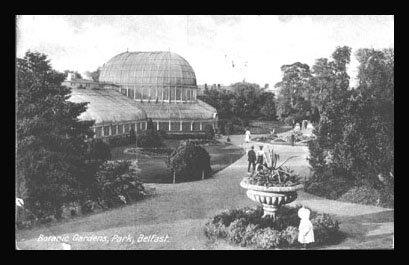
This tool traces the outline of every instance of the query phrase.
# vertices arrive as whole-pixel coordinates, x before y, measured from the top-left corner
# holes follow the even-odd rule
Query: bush
[[[209,125],[206,125],[204,128],[205,135],[206,139],[213,139],[215,135],[215,133],[213,127]]]
[[[153,124],[152,120],[148,118],[147,125],[147,129],[139,134],[137,138],[137,146],[140,147],[160,147],[164,145],[162,140]]]
[[[265,249],[270,249],[275,248],[279,246],[281,241],[280,232],[269,227],[265,228],[257,231],[254,237],[253,241],[256,247],[262,248]]]
[[[134,201],[142,197],[145,193],[142,181],[136,176],[135,170],[135,166],[132,161],[123,161],[120,160],[116,161],[108,161],[101,165],[100,170],[97,172],[95,185],[93,189],[93,201],[98,202],[101,206],[109,208]],[[92,202],[87,203],[92,205]]]
[[[173,175],[175,172],[176,181],[179,182],[195,180],[199,180],[202,179],[202,172],[205,178],[209,177],[211,172],[210,161],[210,156],[206,150],[202,147],[198,145],[193,141],[187,140],[189,141],[182,142],[171,154],[168,158],[166,162],[168,168],[170,172],[170,176],[173,180]]]
[[[331,242],[335,240],[336,240],[338,231],[339,231],[339,225],[337,221],[332,219],[328,214],[322,214],[312,213],[311,216],[311,221],[313,225],[314,229],[314,233],[315,241],[318,244],[327,242]]]
[[[161,133],[164,135],[163,138],[164,139],[176,139],[180,140],[197,139],[206,139],[206,134],[203,132],[196,132],[192,133],[183,133],[171,134],[167,134]]]
[[[393,102],[384,101],[375,97],[362,95],[351,91],[347,97],[333,101],[322,113],[320,122],[315,132],[317,139],[310,142],[310,163],[317,175],[322,175],[324,171],[332,171],[337,178],[344,178],[359,189],[371,188],[382,194],[380,205],[390,204],[395,193],[391,188],[394,184],[394,117]],[[378,204],[377,200],[354,197],[351,193],[347,197],[358,203],[365,201],[372,204]],[[331,156],[328,160],[327,150],[331,150]],[[322,181],[321,177],[315,177],[318,182]],[[371,193],[362,191],[360,195],[367,193]]]
[[[168,134],[165,130],[160,129],[159,131],[158,129],[158,135],[163,139],[167,139],[169,135]]]
[[[93,139],[90,143],[90,152],[89,152],[91,161],[92,160],[100,160],[104,161],[112,159],[111,158],[111,154],[109,145],[104,142],[100,139]]]
[[[132,141],[131,140],[129,135],[120,135],[116,136],[112,136],[107,139],[110,148],[116,147],[130,145],[128,144]]]
[[[132,127],[131,130],[129,132],[129,144],[135,144],[136,142],[136,138],[137,140],[135,131]]]
[[[257,207],[256,209],[246,208],[224,211],[211,219],[206,223],[204,232],[207,237],[212,240],[219,238],[226,239],[235,244],[242,246],[247,246],[265,249],[270,249],[280,247],[295,247],[300,246],[298,239],[298,227],[300,220],[298,216],[298,211],[301,206],[295,207],[282,207],[275,221],[268,217],[262,217],[263,211],[261,207]],[[339,225],[337,221],[331,218],[328,214],[324,214],[311,211],[311,218],[314,228],[315,245],[320,245],[332,242],[339,237]]]

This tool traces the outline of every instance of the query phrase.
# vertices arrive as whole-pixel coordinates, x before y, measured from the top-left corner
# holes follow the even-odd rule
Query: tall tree
[[[260,96],[260,101],[259,99],[260,105],[261,107],[259,111],[261,115],[263,115],[266,119],[271,120],[275,120],[276,118],[276,111],[275,96],[273,93],[267,92],[263,92]]]
[[[372,95],[377,98],[394,102],[394,49],[390,48],[390,49],[379,50],[371,49],[359,49],[356,53],[356,57],[360,64],[358,68],[358,76],[359,84],[358,89],[363,93]]]
[[[82,176],[86,168],[84,164],[87,154],[86,138],[92,137],[93,133],[90,129],[94,122],[79,121],[78,116],[86,110],[86,103],[73,103],[67,100],[70,95],[70,89],[62,86],[61,83],[64,79],[64,74],[53,70],[47,56],[40,53],[28,51],[23,58],[17,58],[17,119],[16,123],[17,135],[17,174],[16,178],[17,196],[23,197],[26,201],[26,206],[39,216],[54,214],[57,218],[61,213],[61,206],[65,203],[75,200],[80,195],[78,178]]]
[[[313,107],[317,107],[320,113],[323,112],[326,107],[333,99],[342,98],[344,94],[349,88],[349,81],[350,77],[347,73],[347,66],[350,62],[351,48],[346,46],[341,47],[337,47],[331,56],[333,60],[329,60],[326,58],[321,58],[316,61],[312,68],[312,76],[309,83],[307,93]]]
[[[86,72],[87,77],[91,79],[96,82],[100,81],[99,80],[100,73],[101,69],[101,67],[98,67],[96,70],[91,72],[89,71]]]
[[[311,75],[309,65],[297,62],[290,65],[284,65],[280,68],[283,73],[282,81],[279,82],[274,86],[279,89],[280,93],[277,100],[278,105],[277,108],[277,113],[281,119],[283,119],[293,114],[303,114],[304,110],[297,107],[302,106],[302,102],[305,100],[307,89]]]

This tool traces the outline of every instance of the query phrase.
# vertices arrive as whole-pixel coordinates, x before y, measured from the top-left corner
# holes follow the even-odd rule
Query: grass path
[[[53,235],[65,235],[73,249],[244,249],[224,242],[209,243],[203,233],[204,223],[211,217],[223,210],[247,206],[254,207],[254,203],[246,197],[245,190],[238,185],[247,169],[247,157],[244,156],[211,178],[202,181],[174,184],[146,184],[147,188],[154,189],[155,195],[131,205],[62,222],[48,227],[42,227],[16,232],[17,246],[22,249],[60,249],[62,245],[57,242],[46,242],[38,240],[40,235],[46,236]],[[325,247],[331,249],[340,248],[344,249],[371,248],[393,248],[392,243],[394,231],[393,218],[393,210],[376,207],[328,200],[308,194],[304,192],[299,192],[299,197],[295,203],[301,203],[315,210],[335,214],[337,219],[341,221],[340,227],[346,238],[338,245]],[[308,154],[308,148],[304,146],[269,145],[284,158],[297,154],[297,158],[289,161],[287,165],[303,175],[309,175],[309,167],[305,158]],[[238,146],[242,145],[243,136],[230,136],[232,143]],[[154,242],[164,238],[167,242]],[[104,236],[108,241],[102,241]]]

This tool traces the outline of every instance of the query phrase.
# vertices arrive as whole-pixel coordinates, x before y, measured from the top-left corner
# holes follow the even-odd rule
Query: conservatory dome
[[[195,74],[191,66],[184,58],[177,54],[170,52],[125,52],[115,56],[102,66],[99,81],[101,82],[112,83],[121,87],[121,92],[131,98],[144,100],[145,99],[164,101],[191,101],[196,98],[196,93],[197,87]]]

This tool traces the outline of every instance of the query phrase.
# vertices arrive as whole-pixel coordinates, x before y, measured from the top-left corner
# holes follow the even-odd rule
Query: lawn
[[[112,160],[132,160],[137,159],[140,171],[138,175],[144,183],[170,183],[172,179],[166,167],[166,155],[158,154],[153,155],[143,154],[138,154],[132,155],[124,153],[124,149],[135,147],[135,146],[131,145],[127,146],[111,148]],[[212,172],[215,173],[226,167],[244,155],[244,151],[240,148],[230,144],[224,143],[217,144],[209,144],[202,146],[209,152],[211,159],[211,164]],[[166,146],[174,149],[180,144],[180,140],[164,140]]]

